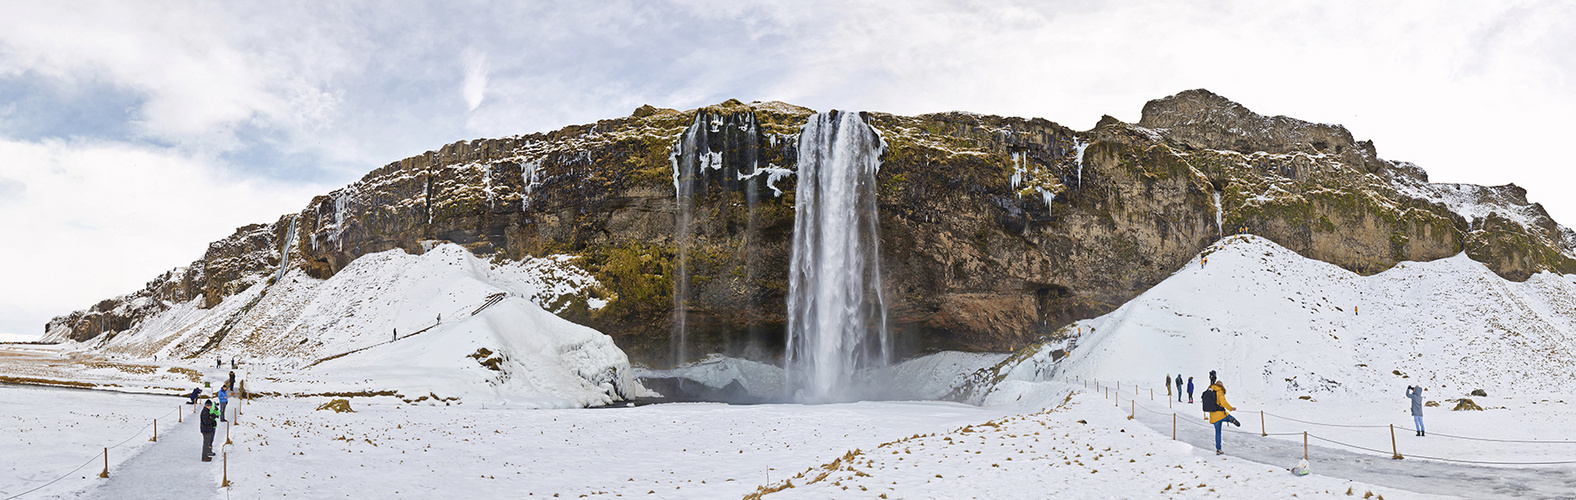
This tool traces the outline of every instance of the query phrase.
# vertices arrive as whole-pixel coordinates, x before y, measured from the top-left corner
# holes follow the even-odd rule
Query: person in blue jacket
[[[228,393],[226,388],[221,388],[217,393],[216,397],[219,402],[218,408],[219,418],[221,422],[227,422],[226,418],[226,410],[228,399]]]
[[[1192,377],[1188,377],[1187,381],[1187,385],[1188,403],[1193,403],[1194,401],[1193,395],[1194,391],[1194,385]]]
[[[1413,416],[1416,429],[1416,435],[1423,438],[1426,434],[1423,423],[1423,409],[1424,405],[1423,396],[1423,388],[1420,386],[1407,386],[1406,395],[1411,401],[1411,412]]]
[[[196,405],[199,398],[201,392],[201,388],[195,388],[188,396],[190,401],[189,404]]]
[[[1175,379],[1175,383],[1177,387],[1176,395],[1178,402],[1182,402],[1183,388],[1183,384],[1184,384],[1182,375],[1178,374]]]

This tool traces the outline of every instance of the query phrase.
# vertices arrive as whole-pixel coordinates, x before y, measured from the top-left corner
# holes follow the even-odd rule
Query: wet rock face
[[[1571,250],[1576,234],[1555,222],[1519,188],[1432,184],[1417,166],[1378,159],[1371,143],[1355,141],[1343,127],[1261,115],[1201,89],[1149,102],[1137,125],[1106,117],[1093,130],[1078,132],[1045,120],[951,113],[905,117],[872,112],[862,116],[888,143],[876,178],[884,293],[899,355],[930,349],[1008,350],[1059,334],[1066,323],[1106,313],[1157,283],[1223,235],[1249,231],[1306,255],[1364,274],[1381,272],[1402,260],[1428,261],[1464,252],[1507,278],[1520,280],[1541,271],[1576,272]],[[247,226],[211,246],[202,259],[150,281],[145,289],[54,319],[46,328],[49,338],[87,340],[127,330],[153,314],[195,298],[206,308],[274,277],[286,242],[290,265],[326,279],[362,255],[397,248],[420,254],[429,240],[448,240],[499,260],[568,253],[601,282],[607,306],[593,311],[579,298],[560,314],[610,334],[635,362],[660,366],[673,362],[676,309],[684,312],[688,360],[716,352],[769,361],[782,354],[794,211],[796,140],[811,110],[784,104],[729,102],[689,112],[643,107],[633,116],[533,135],[463,142],[389,164],[271,224]]]

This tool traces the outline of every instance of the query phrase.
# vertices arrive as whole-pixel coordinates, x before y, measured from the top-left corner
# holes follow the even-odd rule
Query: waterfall
[[[886,322],[886,308],[881,288],[875,175],[885,143],[858,113],[832,112],[814,115],[803,128],[798,145],[798,180],[789,274],[786,362],[789,389],[797,400],[819,402],[849,399],[851,378],[857,369],[889,364],[892,353]]]
[[[284,245],[281,250],[281,257],[278,271],[274,282],[278,283],[282,278],[288,268],[291,250],[295,241],[297,229],[297,223],[301,215],[296,214],[292,219],[287,233],[285,237]]]
[[[673,281],[673,322],[670,342],[673,353],[673,366],[681,366],[687,362],[687,313],[689,297],[688,254],[691,237],[694,206],[695,170],[690,169],[690,165],[697,162],[697,138],[704,126],[705,113],[697,113],[692,125],[683,133],[678,143],[674,145],[670,156],[676,200],[676,214],[675,219],[676,275]]]
[[[1083,158],[1085,151],[1089,145],[1089,143],[1075,137],[1074,140],[1075,147],[1074,160],[1076,165],[1077,179],[1077,184],[1080,189],[1081,187],[1081,182],[1083,166]]]
[[[1223,237],[1223,219],[1221,205],[1221,190],[1213,190],[1213,200],[1215,212],[1215,220],[1219,237]]]

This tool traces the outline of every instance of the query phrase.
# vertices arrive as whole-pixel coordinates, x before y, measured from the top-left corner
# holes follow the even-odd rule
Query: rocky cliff
[[[932,349],[1009,350],[1076,320],[1104,313],[1153,286],[1222,235],[1246,232],[1266,237],[1307,256],[1370,275],[1404,260],[1427,261],[1465,252],[1507,279],[1522,281],[1536,271],[1576,272],[1576,233],[1556,223],[1518,187],[1429,184],[1425,173],[1414,165],[1380,159],[1372,142],[1356,141],[1343,127],[1261,115],[1202,89],[1148,102],[1137,124],[1106,118],[1082,133],[1046,120],[950,113],[913,116],[863,114],[888,144],[877,179],[885,294],[901,353]],[[396,248],[419,254],[435,240],[448,240],[496,260],[569,253],[603,285],[593,293],[609,305],[592,311],[583,295],[562,297],[561,315],[612,335],[635,361],[658,365],[711,352],[768,360],[782,353],[798,130],[813,111],[781,103],[730,102],[685,112],[646,106],[627,117],[540,134],[463,142],[385,166],[271,224],[242,227],[189,266],[166,273],[140,291],[53,319],[46,328],[47,339],[84,341],[111,336],[176,303],[199,299],[207,307],[274,277],[282,260],[325,279],[361,255]],[[678,327],[687,333],[681,354],[670,340]]]

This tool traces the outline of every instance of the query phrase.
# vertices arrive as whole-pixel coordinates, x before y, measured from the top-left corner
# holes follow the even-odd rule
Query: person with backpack
[[[202,461],[209,462],[214,454],[212,451],[212,445],[215,435],[217,424],[217,408],[215,408],[211,401],[204,401],[204,407],[200,417],[200,430],[203,436]]]
[[[1192,377],[1188,377],[1187,382],[1187,387],[1188,403],[1191,404],[1194,402],[1193,394],[1194,392],[1194,386]]]
[[[1406,396],[1411,399],[1411,411],[1414,421],[1416,429],[1416,436],[1423,437],[1426,435],[1422,419],[1423,399],[1422,393],[1424,389],[1420,386],[1407,386]]]
[[[1217,381],[1201,394],[1203,411],[1208,412],[1207,420],[1214,426],[1215,432],[1216,455],[1223,454],[1221,441],[1223,423],[1231,423],[1239,427],[1241,423],[1227,412],[1236,409],[1225,400],[1225,390],[1222,382]]]
[[[1178,374],[1175,380],[1175,384],[1177,388],[1176,394],[1178,402],[1181,402],[1183,387],[1184,382],[1181,374]]]
[[[196,405],[199,398],[201,392],[201,388],[194,388],[194,390],[188,395],[189,399],[189,404]]]
[[[228,402],[228,393],[227,388],[221,388],[217,393],[216,397],[219,402],[218,408],[219,420],[222,422],[228,422],[225,418],[226,407]]]

